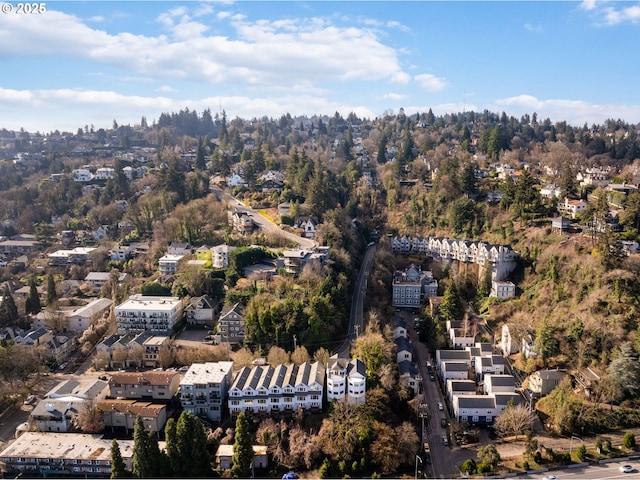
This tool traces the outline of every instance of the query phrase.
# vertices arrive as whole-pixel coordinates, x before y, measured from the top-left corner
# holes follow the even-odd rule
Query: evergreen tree
[[[199,138],[198,143],[196,155],[195,168],[198,170],[205,170],[206,166],[205,151],[202,139],[203,138]]]
[[[56,290],[56,285],[54,277],[52,273],[47,274],[47,295],[46,300],[47,306],[51,306],[55,304],[58,300],[58,296]]]
[[[464,308],[457,288],[454,282],[452,280],[448,285],[444,293],[443,299],[439,307],[439,312],[445,320],[460,320],[464,313]]]
[[[148,436],[141,416],[139,414],[136,419],[133,438],[134,442],[132,457],[132,473],[134,477],[141,478],[147,478],[152,476],[152,466],[150,462],[148,443]]]
[[[0,327],[4,327],[9,326],[15,324],[19,317],[17,307],[9,289],[6,285],[3,292],[2,302],[0,304]]]
[[[30,290],[25,302],[25,313],[34,315],[40,312],[41,308],[40,298],[37,289],[35,277],[31,276],[29,283]]]
[[[233,464],[231,470],[233,477],[238,478],[246,478],[250,476],[252,463],[254,458],[251,436],[249,430],[249,425],[246,416],[241,412],[236,419],[235,434],[235,440],[233,448]]]
[[[129,477],[129,473],[126,468],[126,465],[122,457],[119,445],[116,439],[113,439],[111,449],[111,474],[110,478],[114,479],[119,478],[125,478]]]
[[[182,412],[177,422],[167,422],[165,430],[167,458],[169,466],[168,470],[172,471],[173,475],[182,478],[206,477],[211,475],[211,460],[207,445],[206,433],[201,422],[191,412]]]

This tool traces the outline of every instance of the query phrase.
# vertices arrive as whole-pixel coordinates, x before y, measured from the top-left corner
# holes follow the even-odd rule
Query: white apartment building
[[[210,362],[200,364],[192,364],[180,382],[180,399],[183,409],[200,417],[205,417],[210,420],[218,422],[221,420],[229,387],[233,379],[233,362],[228,361]]]
[[[73,179],[76,182],[88,182],[92,180],[93,176],[90,170],[86,169],[75,169],[72,171]]]
[[[322,409],[323,394],[325,378],[325,370],[320,362],[314,361],[297,365],[293,364],[273,366],[269,365],[245,367],[238,372],[229,391],[229,408],[231,415],[235,416],[241,412],[252,415],[268,415],[271,411],[284,412],[294,412],[299,408],[305,411]]]
[[[412,265],[404,271],[396,271],[393,276],[392,294],[393,298],[393,306],[399,308],[419,308],[424,296],[432,297],[437,295],[438,282],[432,276],[430,271],[422,271],[421,268]]]
[[[175,325],[181,320],[183,311],[182,301],[177,297],[144,296],[137,293],[115,308],[117,333],[121,335],[128,333],[137,333],[145,331],[149,331],[154,335],[170,335]]]

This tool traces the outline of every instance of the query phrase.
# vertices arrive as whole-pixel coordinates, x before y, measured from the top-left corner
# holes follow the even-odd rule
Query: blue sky
[[[9,2],[14,12],[0,13],[0,128],[47,132],[54,130],[73,131],[85,125],[110,128],[114,119],[120,124],[137,124],[144,115],[150,123],[163,112],[210,109],[214,113],[224,108],[228,117],[249,118],[267,116],[354,113],[370,119],[402,108],[410,114],[431,109],[437,114],[483,109],[515,116],[536,112],[539,117],[578,125],[600,123],[611,117],[640,123],[640,64],[635,52],[640,36],[640,2],[587,2],[431,1],[306,1],[173,2],[169,1],[47,1],[45,13],[16,14],[17,2]]]

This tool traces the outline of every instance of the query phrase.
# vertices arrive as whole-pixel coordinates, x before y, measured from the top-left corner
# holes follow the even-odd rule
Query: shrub
[[[581,445],[580,445],[576,451],[576,454],[577,458],[580,462],[584,462],[586,458],[587,451],[585,445],[583,444]]]
[[[624,448],[628,449],[635,450],[636,445],[636,441],[635,436],[632,432],[626,432],[623,438],[623,444]]]
[[[610,440],[606,440],[604,444],[604,447],[605,451],[610,452],[612,448],[611,442]]]
[[[529,462],[528,461],[524,461],[522,466],[523,470],[528,471],[530,468]]]
[[[461,465],[460,470],[462,473],[469,474],[475,474],[477,470],[477,466],[475,461],[473,460],[475,459],[468,459]]]

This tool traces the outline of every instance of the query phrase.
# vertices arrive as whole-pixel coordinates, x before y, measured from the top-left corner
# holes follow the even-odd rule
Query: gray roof
[[[460,362],[448,361],[450,362],[443,362],[442,366],[442,370],[452,372],[468,371],[468,366],[466,363]]]
[[[511,386],[515,387],[515,378],[511,375],[504,375],[486,374],[485,377],[485,384],[488,380],[494,386]]]
[[[493,396],[485,395],[461,395],[455,397],[457,400],[459,408],[481,408],[492,409],[496,407],[496,402]]]

